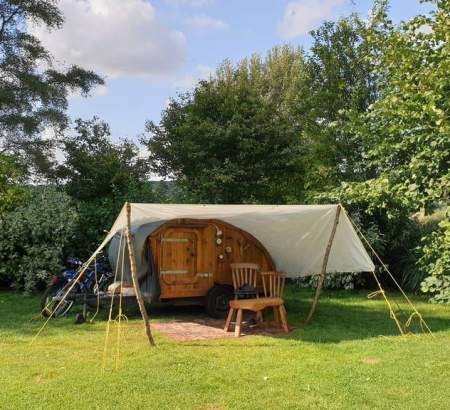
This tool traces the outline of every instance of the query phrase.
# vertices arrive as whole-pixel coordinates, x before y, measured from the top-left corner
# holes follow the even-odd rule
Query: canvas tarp
[[[250,233],[263,244],[273,259],[277,270],[285,272],[288,277],[306,276],[320,272],[325,252],[331,233],[338,205],[199,205],[177,204],[131,204],[131,222],[138,273],[141,279],[146,275],[148,262],[145,257],[145,245],[147,237],[156,229],[167,221],[180,218],[205,219],[218,219],[231,224]],[[334,240],[331,249],[326,272],[353,272],[374,271],[374,266],[345,212],[341,212]],[[109,254],[113,267],[117,261],[119,235],[126,225],[126,209],[124,205],[102,246],[112,239]],[[129,276],[128,262],[125,268]]]

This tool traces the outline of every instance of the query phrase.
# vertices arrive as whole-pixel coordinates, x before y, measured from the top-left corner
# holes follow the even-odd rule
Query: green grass
[[[109,351],[106,371],[102,374],[102,356],[106,324],[102,319],[93,324],[75,325],[73,315],[65,319],[53,321],[32,346],[29,342],[43,321],[36,319],[39,299],[12,293],[0,292],[0,408],[11,409],[39,408],[54,409],[115,408],[138,409],[268,409],[441,409],[450,408],[450,307],[430,305],[419,299],[413,299],[435,333],[435,339],[427,335],[400,337],[389,317],[383,301],[379,299],[368,300],[365,293],[324,292],[313,323],[306,327],[302,324],[311,302],[311,292],[289,288],[286,297],[289,322],[297,328],[287,336],[270,337],[256,336],[222,340],[176,343],[156,332],[157,348],[149,348],[140,322],[135,315],[125,328],[117,371],[114,362],[115,341]],[[150,309],[153,320],[164,320],[168,318],[204,315],[200,309],[166,309]]]

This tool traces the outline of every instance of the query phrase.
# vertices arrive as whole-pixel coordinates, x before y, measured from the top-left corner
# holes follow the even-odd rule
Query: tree
[[[294,187],[301,192],[302,186],[303,164],[301,158],[302,145],[299,136],[300,125],[289,109],[288,101],[292,99],[298,83],[302,81],[304,58],[302,51],[284,47],[272,49],[264,60],[258,55],[243,60],[235,66],[228,62],[223,63],[211,79],[199,83],[195,89],[173,100],[163,113],[159,126],[150,121],[146,126],[150,135],[144,142],[149,150],[152,170],[160,175],[173,177],[192,194],[192,200],[222,203],[261,202],[283,203]]]
[[[57,6],[57,0],[1,0],[0,5],[0,148],[3,153],[19,153],[23,157],[28,155],[28,161],[24,159],[23,164],[31,162],[43,164],[44,168],[49,166],[46,156],[51,146],[51,141],[44,141],[36,137],[41,132],[48,127],[59,133],[66,127],[68,122],[66,113],[68,92],[78,91],[85,95],[96,85],[103,84],[103,80],[92,71],[87,71],[77,66],[71,66],[64,70],[60,70],[54,67],[53,58],[36,37],[27,32],[28,25],[41,24],[52,30],[60,28],[63,23],[63,17]]]
[[[123,140],[115,144],[111,140],[109,125],[95,117],[91,120],[84,121],[80,119],[76,120],[74,129],[75,133],[66,135],[61,142],[61,148],[65,156],[65,162],[57,168],[56,174],[63,184],[68,194],[79,200],[89,200],[111,196],[113,192],[125,193],[133,183],[147,181],[149,169],[147,162],[139,156],[138,146],[128,140]]]
[[[311,32],[313,43],[308,53],[283,47],[275,47],[264,61],[258,56],[243,60],[234,67],[226,62],[218,70],[214,78],[200,84],[192,91],[174,101],[164,113],[160,125],[148,124],[150,135],[147,143],[154,172],[180,180],[188,191],[194,193],[192,200],[223,202],[261,201],[266,202],[306,201],[311,195],[311,191],[319,192],[336,187],[343,181],[362,181],[376,174],[376,168],[365,165],[366,140],[351,127],[377,98],[378,77],[373,73],[373,64],[369,58],[370,51],[366,35],[368,26],[355,15],[335,22],[326,22],[318,29]]]
[[[7,211],[12,209],[24,196],[25,192],[22,186],[21,186],[23,182],[25,173],[23,167],[20,165],[15,157],[2,154],[0,154],[0,218]]]
[[[427,16],[417,16],[402,25],[387,36],[382,36],[377,32],[368,32],[368,40],[373,51],[372,56],[377,73],[384,80],[377,100],[371,105],[358,124],[360,134],[367,142],[368,149],[367,154],[369,164],[377,169],[381,178],[389,178],[394,194],[409,199],[411,206],[417,210],[422,207],[430,211],[436,203],[449,201],[450,176],[450,32],[450,5],[449,1],[433,0],[436,8]]]
[[[307,81],[302,84],[293,103],[293,110],[302,123],[302,137],[308,144],[308,160],[309,166],[305,177],[308,190],[321,191],[332,188],[344,181],[362,181],[373,175],[373,170],[361,164],[366,147],[363,139],[348,126],[351,121],[367,110],[368,106],[374,102],[377,94],[377,80],[372,73],[372,64],[368,58],[369,50],[365,34],[367,26],[356,14],[334,22],[328,21],[310,33],[313,41],[306,59]]]
[[[365,181],[346,185],[340,188],[338,198],[358,210],[362,221],[370,221],[384,236],[384,241],[377,248],[391,267],[402,285],[409,285],[413,290],[420,283],[427,268],[434,276],[423,283],[422,288],[436,294],[440,292],[435,286],[440,283],[444,286],[444,278],[450,268],[447,255],[441,253],[448,238],[448,224],[443,220],[440,230],[428,235],[428,229],[411,219],[411,215],[422,208],[429,211],[442,204],[449,204],[450,170],[449,82],[450,56],[449,40],[450,12],[450,2],[436,0],[434,10],[427,16],[417,16],[395,28],[387,18],[387,1],[377,2],[370,24],[363,31],[367,49],[367,57],[371,67],[370,74],[377,82],[374,102],[364,110],[349,118],[342,129],[357,137],[362,144],[362,158],[368,169],[373,171],[373,175]],[[363,227],[370,230],[370,225],[366,222]],[[420,246],[420,236],[424,236],[422,243],[424,247]],[[420,260],[417,265],[417,249]],[[443,288],[441,295],[449,290]]]
[[[88,121],[76,120],[75,133],[66,135],[62,140],[61,148],[65,156],[65,162],[56,168],[55,175],[60,185],[73,199],[77,204],[79,216],[79,222],[73,245],[74,252],[81,256],[89,256],[98,244],[103,234],[103,230],[111,226],[121,207],[125,201],[138,202],[154,202],[156,198],[148,178],[149,167],[146,161],[140,157],[138,147],[126,139],[113,144],[111,139],[109,126],[97,118]]]

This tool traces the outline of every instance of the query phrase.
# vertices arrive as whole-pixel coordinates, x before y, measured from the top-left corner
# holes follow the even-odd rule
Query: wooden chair
[[[235,300],[240,299],[258,298],[259,296],[257,286],[258,273],[260,269],[260,265],[253,263],[232,263],[230,265],[232,273],[233,284],[234,290]],[[261,312],[257,312],[256,320],[262,322],[262,316]]]
[[[244,298],[250,296],[258,297],[257,285],[258,273],[260,269],[259,265],[252,263],[232,263],[230,265],[232,273],[233,284],[235,296],[235,300],[236,299]],[[249,288],[248,290],[241,289],[245,286]]]
[[[265,297],[250,299],[237,299],[230,301],[230,308],[223,331],[228,332],[230,326],[235,312],[237,312],[236,315],[235,336],[239,338],[243,314],[244,309],[258,313],[256,315],[262,315],[262,311],[267,308],[272,307],[274,310],[274,316],[276,313],[276,319],[279,318],[282,328],[286,333],[289,331],[286,316],[286,312],[284,306],[284,301],[282,297],[285,279],[283,274],[275,272],[267,272],[261,275]]]
[[[263,285],[264,297],[269,298],[280,298],[283,300],[283,304],[278,308],[273,306],[273,316],[275,321],[282,324],[282,318],[279,314],[279,309],[283,309],[285,318],[286,318],[286,309],[285,311],[283,296],[285,284],[285,277],[284,273],[273,271],[268,271],[266,272],[262,272],[260,273]]]
[[[285,277],[284,273],[273,271],[269,271],[265,272],[260,272],[262,280],[264,295],[266,297],[274,297],[283,298],[284,289],[285,283]]]

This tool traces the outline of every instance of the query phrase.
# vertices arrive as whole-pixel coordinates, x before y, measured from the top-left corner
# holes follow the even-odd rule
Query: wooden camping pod
[[[219,220],[178,219],[167,222],[151,234],[149,238],[156,268],[159,272],[161,289],[160,300],[188,297],[201,297],[206,295],[211,288],[218,285],[228,285],[233,286],[230,263],[249,262],[258,264],[262,270],[274,270],[275,266],[270,255],[261,243],[249,233],[242,230],[232,225]]]

